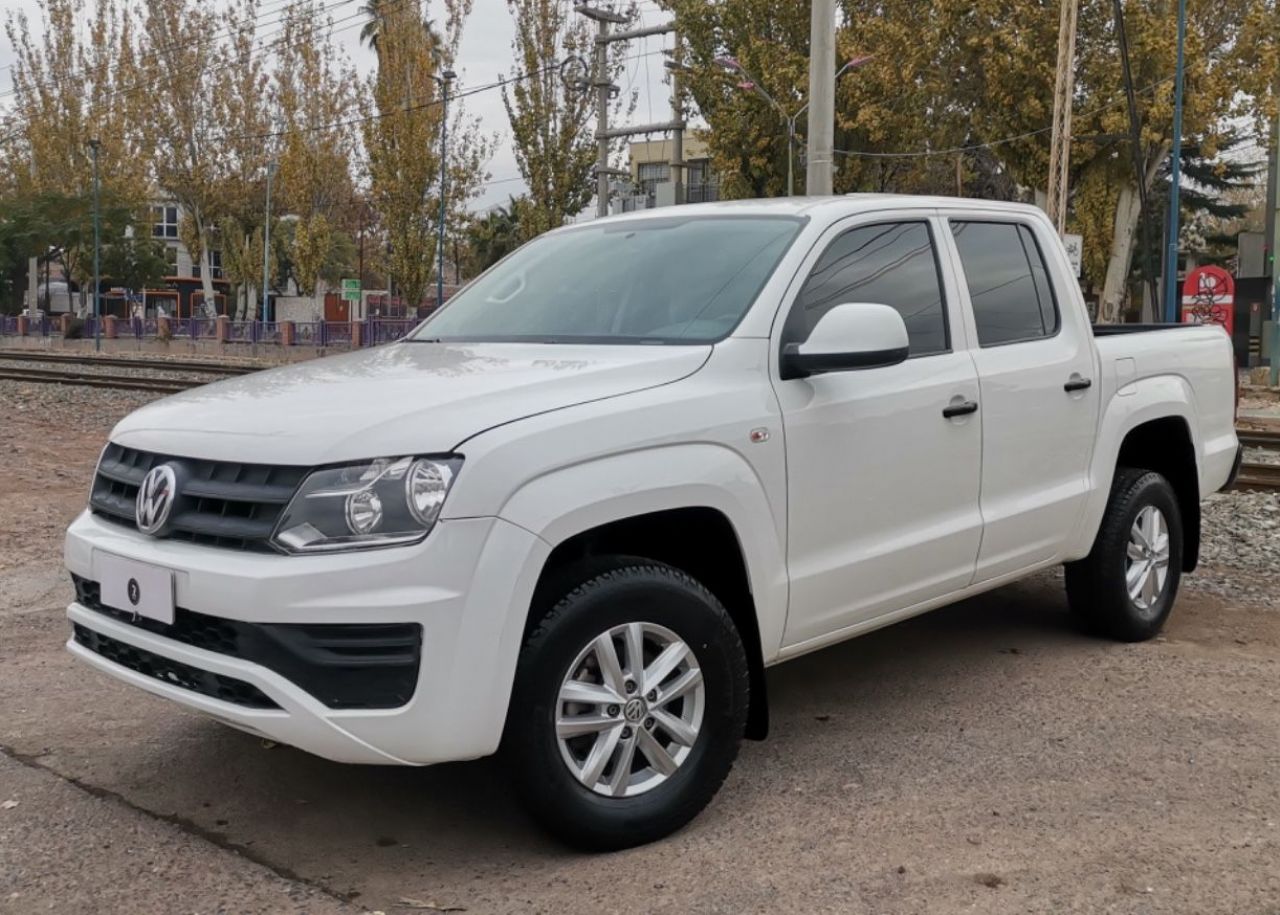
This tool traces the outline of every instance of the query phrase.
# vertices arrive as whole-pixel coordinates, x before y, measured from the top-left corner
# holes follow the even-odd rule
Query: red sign
[[[1187,277],[1184,284],[1182,303],[1182,323],[1211,324],[1223,325],[1229,335],[1233,334],[1235,294],[1234,281],[1230,273],[1218,266],[1205,266],[1194,269]]]

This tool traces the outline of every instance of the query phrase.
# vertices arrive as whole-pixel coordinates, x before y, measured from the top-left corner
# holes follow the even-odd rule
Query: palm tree
[[[379,35],[384,21],[392,8],[403,4],[406,0],[366,0],[360,11],[369,18],[362,28],[359,37],[360,42],[377,52]],[[432,20],[424,18],[423,25],[429,39],[433,57],[439,62],[444,42],[443,37],[436,31]]]
[[[496,207],[481,217],[474,219],[469,230],[471,248],[474,260],[474,268],[477,273],[487,269],[520,245],[519,220],[519,203],[513,196],[509,205]]]

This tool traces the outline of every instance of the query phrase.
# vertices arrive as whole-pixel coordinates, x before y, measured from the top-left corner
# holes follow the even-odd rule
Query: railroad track
[[[87,373],[49,369],[27,368],[13,368],[0,364],[0,379],[5,380],[85,386],[125,390],[143,391],[166,394],[178,393],[208,383],[211,379],[187,379],[147,378],[129,375],[118,375],[102,373]]]
[[[1270,491],[1280,490],[1280,465],[1245,462],[1233,488],[1241,490]]]
[[[1273,450],[1280,450],[1280,430],[1268,430],[1245,428],[1238,428],[1237,435],[1241,443],[1247,447],[1258,447]]]
[[[125,367],[226,376],[247,374],[258,371],[259,367],[209,361],[135,358],[106,356],[96,356],[38,351],[0,351],[0,371],[9,363],[36,362],[84,366]]]

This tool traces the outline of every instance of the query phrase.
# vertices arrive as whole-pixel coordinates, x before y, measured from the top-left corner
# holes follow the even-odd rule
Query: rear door
[[[982,423],[981,510],[985,525],[974,582],[985,581],[1060,557],[1089,493],[1087,475],[1096,435],[1099,392],[1094,343],[1067,261],[1047,222],[1031,215],[1002,217],[977,212],[971,216],[950,215],[947,241],[958,273],[975,347],[972,352],[978,374]]]
[[[784,644],[793,645],[822,639],[875,618],[959,590],[971,581],[981,533],[978,496],[981,455],[981,413],[966,412],[948,419],[942,411],[959,402],[977,402],[978,385],[957,303],[954,279],[941,269],[937,235],[948,227],[925,214],[912,218],[895,214],[892,219],[862,216],[829,230],[802,271],[803,283],[774,342],[802,342],[822,315],[839,303],[870,302],[892,306],[902,314],[910,337],[911,358],[896,366],[816,375],[801,379],[775,380],[785,428],[788,487],[788,565],[792,590]]]

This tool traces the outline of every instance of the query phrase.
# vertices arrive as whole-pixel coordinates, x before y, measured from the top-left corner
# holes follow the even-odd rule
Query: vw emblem
[[[639,721],[645,716],[646,710],[644,701],[638,698],[633,698],[624,705],[624,716],[627,721],[634,723]]]
[[[142,482],[137,495],[135,507],[135,517],[138,529],[145,534],[158,537],[167,525],[177,493],[177,478],[173,467],[168,464],[160,464],[147,473]]]

